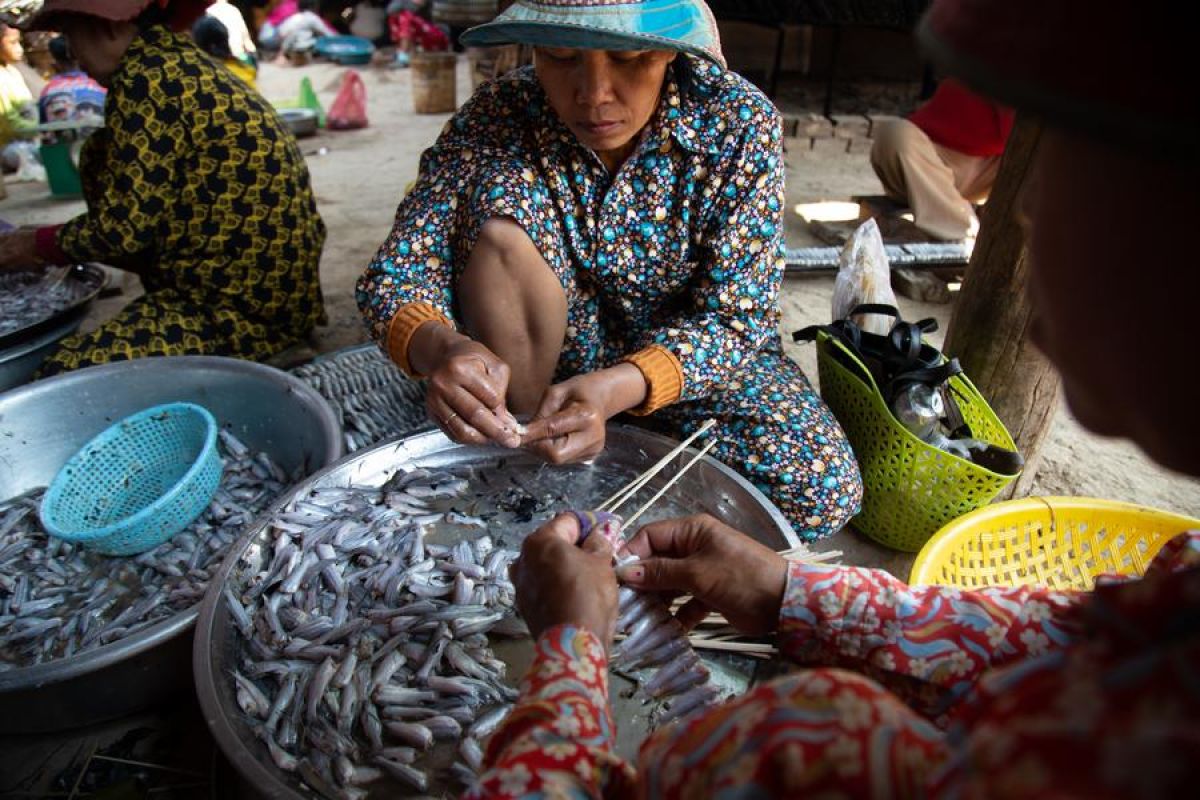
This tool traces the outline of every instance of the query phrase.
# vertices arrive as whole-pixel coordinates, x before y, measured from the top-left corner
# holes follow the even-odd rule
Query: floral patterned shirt
[[[514,711],[487,744],[485,771],[468,798],[549,797],[1021,797],[1160,797],[1193,792],[1191,766],[1200,756],[1200,532],[1178,535],[1163,548],[1140,581],[1104,581],[1091,593],[1000,587],[970,592],[935,586],[909,587],[877,569],[792,564],[779,625],[779,646],[795,663],[822,665],[752,688],[746,695],[658,730],[642,746],[637,771],[612,752],[615,734],[607,700],[607,658],[594,635],[567,625],[543,633]]]
[[[559,364],[559,377],[593,371],[647,350],[662,353],[678,374],[670,401],[710,396],[753,354],[777,339],[779,316],[777,297],[783,273],[783,173],[781,120],[771,103],[745,79],[702,60],[688,58],[692,79],[686,92],[669,76],[658,108],[633,154],[614,176],[557,118],[531,68],[521,69],[482,87],[448,124],[436,144],[423,155],[418,183],[399,205],[392,232],[358,283],[357,299],[373,334],[403,367],[407,356],[396,352],[396,322],[413,305],[428,307],[452,320],[458,315],[454,287],[485,220],[508,217],[521,225],[563,283],[569,299],[567,338]]]

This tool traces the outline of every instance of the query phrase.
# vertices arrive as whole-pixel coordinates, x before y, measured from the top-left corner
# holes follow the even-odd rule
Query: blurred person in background
[[[978,221],[974,206],[985,201],[996,178],[1000,160],[1013,124],[1013,110],[970,90],[959,81],[949,78],[940,83],[933,96],[906,119],[881,121],[873,135],[871,163],[889,198],[912,209],[914,225],[932,237],[942,240],[961,240],[977,235]]]
[[[42,123],[68,121],[102,120],[107,90],[83,71],[71,54],[66,37],[59,35],[49,41],[48,48],[54,62],[55,73],[43,89],[38,100],[39,118]]]
[[[21,41],[21,31],[0,22],[0,161],[6,171],[16,171],[20,160],[19,150],[29,137],[34,135],[33,127],[37,122],[37,107],[34,101],[34,96],[25,79],[16,66],[24,57],[24,50]]]
[[[87,211],[66,222],[0,234],[0,270],[96,261],[138,274],[146,291],[94,331],[65,338],[43,364],[40,375],[146,356],[208,354],[264,361],[307,336],[322,315],[318,270],[326,230],[316,208],[306,164],[295,140],[263,98],[203,53],[186,33],[205,10],[204,0],[47,0],[29,27],[62,31],[81,66],[107,90],[104,127],[88,137],[78,163]]]
[[[257,49],[242,11],[227,0],[215,0],[206,10],[206,14],[219,20],[224,26],[228,33],[228,47],[232,57],[251,67],[257,67]]]
[[[223,23],[217,18],[207,15],[197,20],[192,29],[192,36],[199,48],[252,88],[256,86],[257,69],[252,65],[236,58],[229,47],[229,32]]]
[[[396,63],[401,66],[409,66],[412,54],[418,50],[429,52],[444,51],[450,49],[450,38],[444,30],[429,19],[431,3],[427,0],[391,0],[387,7],[388,23],[391,39],[397,46]]]

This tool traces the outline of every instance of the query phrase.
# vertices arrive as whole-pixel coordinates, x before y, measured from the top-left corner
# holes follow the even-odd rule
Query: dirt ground
[[[416,177],[419,153],[433,142],[449,115],[418,115],[413,113],[409,71],[370,68],[362,71],[367,89],[370,127],[355,132],[326,132],[300,141],[312,173],[319,206],[329,233],[322,264],[322,281],[330,323],[315,333],[309,346],[287,354],[291,361],[365,341],[366,336],[353,300],[353,283],[387,234],[403,188]],[[1200,517],[1200,482],[1168,472],[1152,464],[1129,443],[1100,439],[1080,429],[1065,408],[1059,412],[1034,489],[1039,494],[1088,495],[1147,504]],[[848,153],[827,149],[811,150],[796,140],[789,145],[787,159],[788,205],[880,191],[864,152]],[[49,198],[45,184],[9,184],[9,199],[0,202],[0,217],[17,224],[61,221],[82,208],[81,202]],[[806,324],[828,321],[833,277],[786,279],[782,295],[785,334]],[[345,70],[327,63],[298,68],[265,65],[260,72],[260,89],[271,101],[296,97],[301,77],[308,75],[327,109]],[[847,561],[884,566],[904,574],[908,558],[883,551],[843,533],[827,546],[847,550]],[[905,317],[936,316],[945,326],[953,307],[900,300]],[[788,342],[788,350],[815,377],[815,357],[811,347],[796,347]],[[801,220],[789,212],[788,235],[791,245],[807,243]],[[459,102],[468,97],[469,83],[465,61],[459,61]],[[126,300],[127,296],[106,301],[97,312],[101,317]]]

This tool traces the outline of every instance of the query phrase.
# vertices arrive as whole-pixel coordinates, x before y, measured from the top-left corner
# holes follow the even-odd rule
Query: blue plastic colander
[[[204,407],[188,403],[172,403],[149,408],[121,420],[92,439],[62,467],[47,490],[39,512],[47,533],[106,555],[133,555],[152,549],[188,526],[206,509],[220,482],[223,466],[216,444],[218,423]]]
[[[330,35],[317,38],[314,49],[318,55],[337,62],[341,65],[364,65],[369,63],[375,48],[370,40],[362,37],[347,35]]]

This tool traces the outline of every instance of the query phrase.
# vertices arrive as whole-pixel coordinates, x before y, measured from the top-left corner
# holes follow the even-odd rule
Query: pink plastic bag
[[[366,88],[358,72],[349,69],[345,74],[341,85],[327,115],[327,127],[336,130],[347,130],[367,127],[368,123],[366,109]]]

